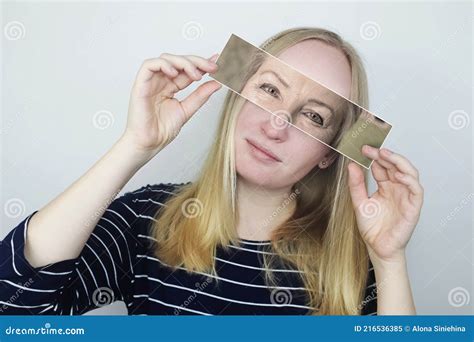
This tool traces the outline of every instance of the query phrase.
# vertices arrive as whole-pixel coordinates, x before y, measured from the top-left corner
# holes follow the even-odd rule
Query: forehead
[[[271,58],[267,58],[258,70],[257,75],[267,75],[276,80],[281,79],[278,84],[282,81],[288,85],[288,89],[284,86],[280,87],[280,89],[284,94],[293,93],[295,99],[317,99],[327,103],[335,108],[345,100],[341,97],[321,84],[289,66],[277,59]],[[284,98],[289,99],[289,96]]]
[[[267,58],[263,64],[261,70],[265,67],[270,68],[275,71],[279,71],[283,74],[293,78],[300,74],[293,71],[292,67],[311,79],[316,81],[340,94],[346,98],[350,98],[351,78],[351,69],[349,63],[343,53],[337,49],[325,43],[315,39],[309,39],[298,43],[284,50],[277,56],[284,64],[273,58]],[[285,63],[291,66],[292,68],[288,67]]]

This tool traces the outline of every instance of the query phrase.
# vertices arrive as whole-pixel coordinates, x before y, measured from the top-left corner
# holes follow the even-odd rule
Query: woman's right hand
[[[212,80],[202,84],[184,99],[180,101],[174,98],[175,94],[188,86],[193,82],[200,80],[205,73],[214,73],[217,69],[216,61],[218,53],[207,59],[192,55],[176,55],[164,53],[158,58],[148,59],[144,61],[137,74],[131,93],[128,112],[127,125],[123,137],[149,160],[174,139],[178,134],[182,127],[201,106],[208,100],[211,95],[221,87],[220,83]]]

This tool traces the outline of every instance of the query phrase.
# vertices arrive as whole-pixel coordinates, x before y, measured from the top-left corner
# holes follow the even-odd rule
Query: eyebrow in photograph
[[[331,115],[334,116],[334,111],[332,107],[325,103],[320,100],[313,98],[312,98],[308,100],[308,103],[313,103],[317,105],[322,106],[326,108],[330,111]]]
[[[326,107],[330,112],[333,117],[334,115],[334,111],[332,107],[325,103],[320,100],[313,98],[312,98],[308,100],[308,103],[313,103],[320,106]],[[287,89],[289,86],[289,85],[279,74],[272,70],[266,70],[262,71],[262,74],[268,73],[273,74]]]
[[[269,73],[273,74],[287,89],[289,86],[289,85],[279,74],[272,70],[265,70],[261,72],[263,73],[261,74]]]

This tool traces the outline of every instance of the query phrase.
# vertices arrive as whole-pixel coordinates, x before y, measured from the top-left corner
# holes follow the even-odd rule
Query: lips
[[[247,142],[260,152],[264,154],[269,158],[273,159],[273,160],[278,162],[282,162],[281,159],[276,156],[273,152],[254,141],[249,139],[246,139]]]

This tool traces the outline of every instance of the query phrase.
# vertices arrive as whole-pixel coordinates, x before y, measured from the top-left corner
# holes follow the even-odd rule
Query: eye
[[[303,114],[313,121],[315,123],[322,126],[324,125],[324,120],[322,117],[322,116],[315,112],[310,111],[308,112],[302,112],[302,114]]]
[[[262,89],[273,97],[277,98],[278,97],[280,93],[278,89],[272,85],[268,83],[264,83],[259,87]]]

